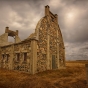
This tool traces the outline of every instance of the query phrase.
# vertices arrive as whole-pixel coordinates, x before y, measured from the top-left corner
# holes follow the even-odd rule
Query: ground
[[[52,70],[47,71],[38,73],[34,75],[31,75],[27,73],[25,73],[18,71],[11,71],[3,69],[0,69],[0,88],[88,88],[88,87],[86,87],[87,82],[86,81],[86,75],[85,62],[81,62],[81,64],[79,61],[75,61],[73,62],[66,62],[66,69]]]

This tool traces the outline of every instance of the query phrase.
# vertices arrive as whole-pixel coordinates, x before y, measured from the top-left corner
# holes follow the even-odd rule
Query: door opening
[[[56,59],[55,55],[52,55],[52,69],[56,69]]]

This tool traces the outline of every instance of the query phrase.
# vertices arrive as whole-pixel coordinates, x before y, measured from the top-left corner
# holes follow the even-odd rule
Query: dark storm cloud
[[[88,36],[87,38],[88,32],[88,9],[87,11],[88,5],[88,1],[86,0],[56,0],[55,2],[54,0],[51,6],[51,8],[53,12],[58,14],[58,19],[61,30],[63,34],[64,40],[68,42],[74,42],[72,43],[77,42],[84,42],[88,41]],[[74,16],[71,18],[67,17],[67,14],[71,14]]]
[[[43,13],[44,10],[43,10],[41,10],[42,6],[43,8],[44,9],[44,6],[41,5],[42,1],[41,0],[37,2],[33,0],[17,0],[19,1],[12,0],[8,0],[6,1],[0,1],[0,14],[1,12],[0,17],[1,19],[0,24],[1,22],[0,27],[0,31],[1,29],[0,33],[2,34],[2,32],[4,32],[4,27],[7,26],[11,26],[9,27],[13,30],[18,30],[16,29],[20,30],[20,37],[23,39],[29,36],[30,34],[30,33],[34,32],[36,25],[40,18],[43,17],[44,14]],[[46,0],[45,1],[44,3],[43,1],[44,5],[46,3]],[[24,33],[26,34],[24,37]],[[3,30],[1,30],[2,28]]]
[[[86,42],[88,39],[87,34],[88,36],[88,9],[87,11],[88,5],[88,1],[86,0],[59,0],[62,2],[59,2],[63,5],[59,6],[58,4],[58,8],[60,9],[56,9],[55,13],[56,12],[58,12],[59,23],[62,30],[62,31],[65,41],[72,42]],[[73,17],[74,21],[70,20],[72,18],[68,18],[67,20],[66,15],[67,14],[69,13],[72,13],[73,15]]]
[[[62,10],[60,15],[61,19],[60,17],[61,24],[60,22],[61,26],[63,35],[65,41],[66,51],[66,58],[70,60],[73,59],[71,60],[80,59],[88,59],[88,9],[87,11],[88,5],[88,1],[86,0],[61,0],[61,3],[64,3],[63,8],[63,10]],[[74,16],[75,16],[73,20],[68,19],[64,18],[67,16],[64,14],[70,13],[70,12],[74,14]],[[67,22],[64,21],[66,20],[66,21]],[[69,20],[68,22],[67,20]]]
[[[52,2],[51,9],[52,7],[53,12],[58,14],[58,19],[59,23],[62,33],[65,43],[66,55],[66,59],[72,60],[79,59],[88,59],[88,49],[87,49],[86,50],[84,46],[86,46],[86,48],[88,47],[88,9],[87,11],[88,5],[88,1],[86,0],[60,0],[59,3],[53,1],[54,3],[58,3],[54,5]],[[72,17],[67,17],[70,15],[72,15]]]

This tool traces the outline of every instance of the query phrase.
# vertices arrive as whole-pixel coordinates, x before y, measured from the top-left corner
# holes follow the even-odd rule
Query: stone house
[[[31,74],[34,74],[43,71],[53,69],[57,69],[65,67],[65,49],[63,39],[60,28],[58,24],[58,16],[57,14],[53,14],[49,9],[50,9],[48,5],[46,6],[45,7],[45,16],[41,18],[37,24],[36,29],[35,27],[35,32],[31,34],[28,38],[22,41],[20,39],[18,35],[18,30],[14,31],[9,30],[9,27],[6,27],[5,32],[5,33],[0,36],[0,68],[5,68],[11,70],[17,70],[21,71],[28,72]],[[15,43],[9,43],[8,40],[8,36],[14,37]]]

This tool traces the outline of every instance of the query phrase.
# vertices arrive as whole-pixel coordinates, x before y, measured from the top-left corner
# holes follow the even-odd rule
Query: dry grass
[[[54,70],[51,71],[51,70],[43,72],[38,73],[34,75],[31,75],[26,73],[15,71],[9,71],[4,69],[0,69],[0,88],[87,88],[86,85],[86,74],[85,70],[84,63],[73,63],[67,62],[66,65],[66,69]]]

